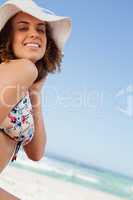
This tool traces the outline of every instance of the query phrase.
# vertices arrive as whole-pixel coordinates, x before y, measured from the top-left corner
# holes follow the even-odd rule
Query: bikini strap
[[[23,141],[19,141],[16,146],[16,147],[12,160],[11,159],[12,162],[17,159],[17,154],[21,146],[22,142]]]

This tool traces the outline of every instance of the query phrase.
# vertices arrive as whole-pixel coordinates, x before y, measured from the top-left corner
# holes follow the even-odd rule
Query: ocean
[[[114,172],[94,166],[88,165],[83,164],[83,163],[60,157],[56,155],[50,154],[46,154],[46,155],[42,160],[38,162],[34,162],[26,158],[26,157],[23,151],[20,151],[19,155],[16,162],[10,164],[20,168],[29,170],[35,173],[39,173],[39,174],[52,177],[58,179],[63,179],[61,180],[72,182],[73,184],[77,184],[81,186],[81,187],[94,188],[98,190],[116,195],[116,196],[125,198],[129,200],[133,200],[133,178]]]

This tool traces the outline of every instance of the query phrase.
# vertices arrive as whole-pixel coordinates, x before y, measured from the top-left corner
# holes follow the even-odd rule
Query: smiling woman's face
[[[12,48],[14,53],[17,58],[26,58],[30,60],[35,63],[43,57],[45,53],[46,49],[47,40],[46,35],[46,29],[45,22],[44,22],[33,17],[32,16],[22,12],[19,12],[12,20],[12,26],[13,30],[12,41]]]

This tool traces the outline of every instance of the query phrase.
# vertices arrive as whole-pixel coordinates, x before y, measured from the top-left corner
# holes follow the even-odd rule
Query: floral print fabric
[[[17,153],[19,149],[18,146],[20,147],[21,144],[24,145],[28,144],[30,142],[33,137],[34,129],[34,123],[32,110],[32,106],[30,100],[29,93],[28,90],[26,94],[18,103],[10,112],[6,118],[2,123],[0,126],[0,129],[4,131],[4,133],[8,135],[9,137],[18,142],[19,145],[15,148],[17,149]]]

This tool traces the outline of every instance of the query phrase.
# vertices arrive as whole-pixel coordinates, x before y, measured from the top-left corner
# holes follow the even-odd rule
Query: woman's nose
[[[39,37],[39,34],[36,29],[33,28],[29,30],[29,36],[33,38],[33,37],[37,38],[35,37]]]

